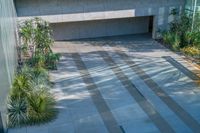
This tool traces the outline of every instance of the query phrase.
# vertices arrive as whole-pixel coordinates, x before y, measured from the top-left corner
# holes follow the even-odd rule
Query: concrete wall
[[[103,20],[87,21],[81,22],[61,23],[53,24],[51,25],[54,30],[54,36],[55,40],[67,40],[81,38],[86,38],[90,37],[90,38],[107,36],[122,35],[140,33],[144,33],[148,32],[148,27],[149,17],[137,17],[135,18],[117,19]]]
[[[153,36],[156,37],[156,31],[159,29],[165,29],[171,20],[169,16],[170,11],[174,8],[182,9],[184,8],[185,0],[16,0],[17,13],[20,18],[25,18],[31,16],[39,16],[48,21],[52,23],[61,23],[87,21],[100,20],[122,18],[128,18],[143,16],[154,16],[154,23]]]
[[[10,88],[14,73],[16,64],[16,12],[14,7],[13,0],[0,0],[0,111],[3,122],[4,128],[6,125],[6,100],[9,89]],[[2,127],[3,126],[1,124],[0,126],[0,131]]]
[[[112,11],[120,10],[135,9],[137,15],[147,15],[148,10],[153,10],[154,14],[158,14],[158,12],[159,8],[163,7],[167,9],[167,8],[172,7],[178,7],[183,6],[185,0],[135,0],[16,0],[16,3],[18,16],[33,16],[48,15],[63,14],[78,13],[91,12]]]

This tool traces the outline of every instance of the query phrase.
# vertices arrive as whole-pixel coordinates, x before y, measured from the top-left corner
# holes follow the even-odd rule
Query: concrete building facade
[[[167,28],[168,23],[173,20],[169,15],[172,9],[176,8],[181,11],[184,8],[185,0],[142,0],[144,1],[136,0],[77,0],[16,0],[17,13],[20,20],[22,20],[31,17],[38,16],[50,22],[53,28],[55,40],[65,40],[85,38],[101,37],[105,36],[122,35],[131,34],[152,32],[152,37],[156,39],[158,30],[162,30]]]
[[[17,42],[16,25],[16,13],[14,5],[13,0],[0,0],[0,133],[1,131],[2,133],[6,126],[6,101],[9,90],[10,86],[11,88],[12,81],[16,67],[17,61],[16,46]]]

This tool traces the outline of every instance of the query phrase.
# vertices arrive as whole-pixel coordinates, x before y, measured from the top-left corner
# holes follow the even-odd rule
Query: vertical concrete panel
[[[165,9],[164,7],[160,7],[158,13],[159,11],[158,16],[158,26],[161,27],[164,25],[164,21]]]
[[[3,118],[3,124],[5,128],[6,126],[6,103],[7,95],[9,91],[13,78],[15,70],[16,62],[16,42],[17,44],[16,35],[16,14],[14,6],[13,0],[0,0],[0,109],[2,120]]]
[[[173,15],[169,15],[168,18],[168,23],[170,23],[174,20],[174,16]],[[169,7],[169,9],[168,13],[170,14],[171,13],[174,8],[175,10],[175,7]]]

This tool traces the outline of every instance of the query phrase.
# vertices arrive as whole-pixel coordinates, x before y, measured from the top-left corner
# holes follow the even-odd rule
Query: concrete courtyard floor
[[[57,119],[51,122],[41,126],[25,127],[17,129],[9,129],[8,133],[155,133],[160,132],[167,133],[171,133],[175,132],[180,133],[200,132],[200,89],[196,83],[200,79],[197,75],[191,72],[199,71],[194,65],[189,63],[182,57],[170,51],[155,41],[147,34],[137,35],[111,37],[73,41],[55,42],[54,51],[61,53],[62,57],[58,65],[58,70],[51,72],[51,80],[56,83],[52,91],[56,98],[58,104],[59,112]]]

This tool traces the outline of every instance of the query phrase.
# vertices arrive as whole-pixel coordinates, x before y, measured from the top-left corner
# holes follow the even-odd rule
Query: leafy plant
[[[51,48],[52,44],[53,46],[52,32],[51,27],[50,29],[49,23],[39,18],[33,18],[35,19],[28,20],[24,22],[21,23],[19,27],[20,27],[20,37],[23,43],[22,47],[21,48],[25,58],[27,54],[29,54],[31,58],[28,59],[28,64],[33,67],[35,66],[38,67],[43,67],[47,69],[56,69],[56,64],[59,59],[59,58],[58,54],[54,54]]]
[[[59,60],[60,56],[59,54],[49,53],[46,55],[46,62],[45,63],[48,69],[52,69],[50,70],[56,69],[57,66],[56,65]]]
[[[192,56],[196,56],[200,57],[200,49],[199,49],[195,47],[186,47],[180,50],[182,51],[182,52],[188,55]]]
[[[55,100],[52,94],[50,93],[49,88],[50,84],[48,72],[46,69],[56,69],[56,64],[59,59],[59,54],[54,54],[51,49],[52,43],[53,45],[53,40],[51,36],[52,31],[47,22],[39,18],[35,18],[21,23],[19,27],[20,27],[19,34],[20,32],[20,37],[22,44],[20,52],[21,52],[20,56],[21,55],[28,57],[28,59],[24,59],[24,63],[22,67],[21,67],[16,75],[13,83],[8,101],[8,106],[7,110],[8,114],[8,123],[10,127],[21,126],[25,125],[40,124],[49,121],[56,117],[57,111],[55,107]]]
[[[181,16],[176,19],[171,23],[170,24],[170,32],[173,33],[175,33],[178,37],[179,35],[180,41],[180,45],[178,45],[182,48],[186,46],[187,46],[188,42],[187,44],[188,40],[186,40],[186,33],[190,32],[191,30],[191,21],[189,17],[190,16],[188,16],[185,14],[181,14]]]
[[[21,41],[22,45],[21,43],[22,47],[21,45],[21,50],[24,55],[28,55],[29,53],[29,46],[33,44],[34,40],[33,39],[33,35],[34,29],[33,24],[33,20],[26,20],[25,22],[19,23],[19,34]]]
[[[8,122],[10,127],[21,126],[26,125],[39,124],[50,121],[51,120],[56,117],[56,113],[57,111],[55,107],[55,100],[53,96],[50,92],[49,89],[50,83],[48,77],[48,73],[45,69],[41,67],[31,68],[25,65],[18,73],[15,78],[12,87],[8,102]]]
[[[52,35],[52,31],[49,25],[49,23],[39,18],[35,18],[35,24],[36,26],[35,31],[34,35],[35,33],[34,41],[35,39],[35,45],[36,49],[35,50],[35,54],[41,54],[45,55],[49,53],[49,52],[52,53],[51,47],[53,44],[53,40],[51,36]]]
[[[7,104],[8,108],[7,106],[8,110],[8,125],[9,127],[13,127],[20,126],[24,124],[28,121],[27,114],[27,103],[25,99],[23,98],[18,98],[20,97],[16,98],[10,97],[8,99],[8,106]]]
[[[25,97],[25,96],[28,91],[32,91],[31,90],[30,82],[27,76],[22,74],[17,74],[14,80],[11,91],[11,97],[17,97],[15,98]]]
[[[169,45],[173,50],[180,50],[188,55],[193,56],[199,56],[200,40],[200,15],[198,12],[196,15],[194,20],[196,20],[193,22],[192,14],[188,13],[183,13],[179,16],[176,16],[179,14],[175,11],[177,10],[173,10],[170,15],[173,15],[175,19],[173,19],[175,20],[168,25],[170,25],[170,29],[167,31],[163,33],[163,39],[164,43]]]
[[[42,79],[47,80],[45,81],[49,80],[49,78],[48,71],[42,67],[36,67],[32,68],[26,65],[25,65],[21,68],[21,72],[19,72],[23,75],[24,75],[30,79],[30,80],[39,79],[43,81]]]
[[[55,103],[55,101],[52,95],[44,89],[42,88],[41,88],[34,91],[32,91],[28,96],[29,105],[28,109],[28,113],[30,120],[30,124],[38,124],[46,122],[52,120],[54,118],[55,118],[57,112],[55,108],[54,109]]]
[[[178,35],[172,32],[167,31],[169,32],[164,32],[163,35],[163,40],[165,44],[169,45],[172,49],[176,51],[177,50],[179,49],[180,45],[180,39]]]

